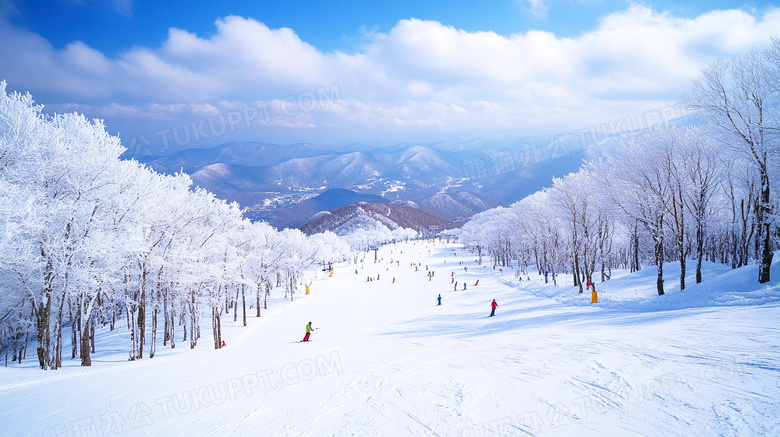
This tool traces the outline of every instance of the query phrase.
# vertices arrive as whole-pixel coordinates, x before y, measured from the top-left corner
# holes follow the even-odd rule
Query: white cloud
[[[12,88],[32,91],[33,95],[60,103],[77,102],[106,117],[190,120],[239,107],[245,102],[272,101],[338,84],[344,103],[302,114],[299,120],[284,119],[282,124],[293,126],[343,126],[346,133],[354,128],[382,134],[381,129],[427,128],[440,131],[467,129],[499,130],[508,129],[562,132],[672,103],[702,67],[717,58],[744,54],[751,48],[766,45],[780,27],[780,9],[773,9],[757,17],[741,10],[715,11],[688,20],[635,5],[605,17],[595,30],[575,38],[564,38],[548,32],[530,31],[505,37],[492,32],[469,32],[436,22],[411,19],[399,21],[389,33],[372,33],[359,53],[324,53],[299,38],[291,28],[273,29],[252,19],[230,16],[215,21],[216,32],[207,38],[173,27],[159,48],[134,47],[112,59],[78,41],[58,50],[39,36],[0,20],[0,78],[6,78]]]
[[[547,15],[548,9],[547,5],[546,0],[521,0],[520,3],[533,15],[539,17],[543,17]]]
[[[114,9],[120,14],[127,17],[132,17],[132,0],[109,0]]]

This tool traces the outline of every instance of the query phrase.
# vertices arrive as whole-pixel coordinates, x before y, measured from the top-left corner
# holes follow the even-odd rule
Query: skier
[[[490,317],[492,317],[495,315],[495,311],[498,305],[495,300],[494,298],[491,304],[491,308],[492,308],[491,312]]]
[[[441,304],[442,299],[440,294],[439,294],[437,299],[438,301],[438,305],[442,305]]]
[[[464,292],[467,288],[467,285],[464,281],[463,286],[463,290]]]
[[[309,322],[306,326],[306,332],[305,336],[302,341],[303,342],[308,342],[310,337],[311,331],[313,330],[312,326],[312,322]]]

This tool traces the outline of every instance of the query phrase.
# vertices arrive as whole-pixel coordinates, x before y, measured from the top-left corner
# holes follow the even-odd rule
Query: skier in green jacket
[[[305,336],[302,341],[305,342],[309,341],[310,336],[312,331],[314,328],[312,328],[312,322],[309,322],[306,326],[306,332]]]

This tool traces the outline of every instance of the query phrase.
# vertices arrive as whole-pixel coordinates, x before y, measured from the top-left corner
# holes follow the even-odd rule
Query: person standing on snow
[[[440,294],[439,294],[437,299],[438,301],[438,305],[442,305],[441,304],[442,299]]]
[[[312,326],[312,322],[309,322],[306,326],[306,332],[305,336],[302,341],[304,342],[308,342],[312,331],[313,330]]]
[[[492,317],[495,315],[495,311],[498,305],[495,300],[494,298],[491,304],[491,308],[492,308],[491,312],[490,317]]]

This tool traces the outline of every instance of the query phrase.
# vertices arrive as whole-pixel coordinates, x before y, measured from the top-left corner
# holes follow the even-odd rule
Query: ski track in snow
[[[364,267],[340,266],[332,278],[315,278],[310,296],[298,292],[294,302],[275,300],[258,320],[251,311],[246,328],[226,314],[222,326],[228,347],[214,351],[205,319],[199,346],[191,351],[183,341],[172,350],[157,343],[157,357],[128,363],[123,330],[101,335],[91,369],[80,368],[76,359],[57,371],[39,371],[30,355],[24,365],[0,369],[0,436],[270,435],[311,436],[463,436],[502,435],[539,436],[780,435],[780,306],[771,297],[761,305],[711,306],[666,309],[652,308],[651,300],[623,301],[614,285],[603,305],[589,305],[589,295],[557,297],[537,280],[516,282],[511,272],[498,273],[455,245],[419,242],[381,247],[376,265],[368,255]],[[306,322],[313,321],[312,343],[300,343]],[[487,318],[492,298],[499,303],[497,317]],[[459,291],[453,291],[450,273],[454,271]],[[426,266],[436,274],[429,282]],[[410,262],[422,263],[416,273]],[[436,306],[437,295],[442,294],[442,306]]]

